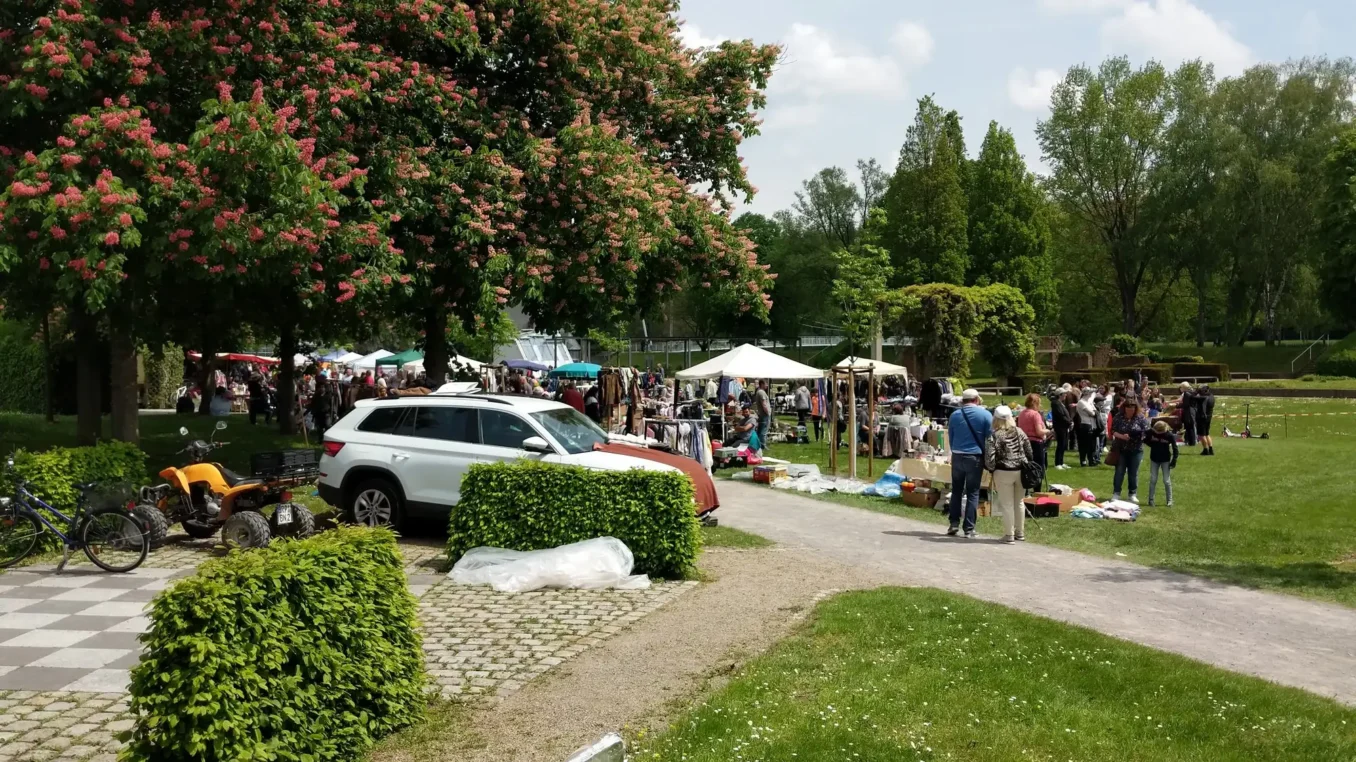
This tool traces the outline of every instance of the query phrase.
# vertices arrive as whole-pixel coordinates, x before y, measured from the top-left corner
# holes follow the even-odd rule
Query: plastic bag
[[[903,477],[899,474],[886,471],[875,484],[863,490],[862,495],[875,496],[892,499],[901,497]]]
[[[459,559],[448,576],[455,584],[487,584],[501,592],[523,592],[546,588],[598,589],[606,588],[629,589],[646,589],[651,585],[646,575],[631,576],[634,563],[633,554],[622,541],[611,537],[602,537],[545,550],[523,552],[497,548],[481,547],[470,550]]]

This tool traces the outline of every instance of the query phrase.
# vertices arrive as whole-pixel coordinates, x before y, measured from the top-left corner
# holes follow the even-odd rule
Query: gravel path
[[[805,549],[781,547],[750,551],[713,549],[704,554],[700,568],[712,578],[606,643],[565,664],[556,674],[534,681],[518,692],[473,714],[471,732],[486,748],[465,756],[453,753],[446,757],[473,762],[558,762],[609,731],[646,727],[656,729],[710,680],[720,680],[740,662],[781,638],[821,595],[829,591],[877,586],[886,580],[880,575],[839,565]]]
[[[830,558],[885,577],[889,583],[933,587],[954,591],[1180,654],[1224,668],[1265,678],[1356,705],[1356,610],[1232,586],[1165,571],[1032,544],[1004,546],[992,538],[968,540],[943,537],[944,527],[820,501],[778,490],[732,482],[722,484],[721,522],[785,544],[813,548]]]

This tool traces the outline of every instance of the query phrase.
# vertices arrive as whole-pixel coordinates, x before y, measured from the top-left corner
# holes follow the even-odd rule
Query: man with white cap
[[[974,538],[983,465],[984,444],[991,434],[993,423],[992,415],[982,407],[982,399],[976,389],[965,389],[962,394],[962,406],[949,416],[948,437],[952,450],[951,472],[951,496],[949,506],[949,523],[948,536],[956,536],[963,528],[966,538]]]

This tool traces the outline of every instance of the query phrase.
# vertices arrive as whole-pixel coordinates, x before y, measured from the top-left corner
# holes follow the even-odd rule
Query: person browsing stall
[[[1137,490],[1139,468],[1142,462],[1144,441],[1149,431],[1148,421],[1140,411],[1138,400],[1132,397],[1126,400],[1113,419],[1111,430],[1112,447],[1118,452],[1113,483],[1113,499],[1121,500],[1123,482],[1128,478],[1129,498],[1131,502],[1138,503]]]
[[[1166,506],[1173,507],[1173,499],[1171,473],[1177,463],[1179,452],[1175,435],[1166,421],[1157,421],[1153,426],[1145,441],[1150,449],[1150,473],[1149,506],[1155,506],[1155,494],[1160,475],[1164,485]]]
[[[952,490],[949,506],[949,521],[948,536],[956,536],[963,528],[966,538],[974,538],[983,463],[984,444],[993,430],[993,417],[982,406],[982,398],[976,389],[966,389],[962,394],[962,406],[952,413],[948,422],[948,439],[952,450],[951,469]]]
[[[754,442],[759,424],[758,416],[753,412],[752,407],[749,403],[744,403],[741,407],[741,415],[739,420],[731,429],[731,433],[724,443],[725,447],[737,447],[741,445],[746,445],[755,450],[761,448],[761,442]]]
[[[760,444],[760,448],[766,448],[768,433],[771,424],[773,411],[768,389],[768,381],[759,379],[754,396],[754,408],[758,421],[757,431]]]
[[[1025,540],[1024,531],[1025,507],[1024,502],[1025,490],[1022,484],[1022,470],[1024,465],[1033,460],[1033,443],[1018,422],[1014,425],[1013,412],[1006,406],[1000,406],[993,412],[993,428],[985,453],[985,469],[992,473],[993,485],[991,492],[996,506],[1003,516],[1004,531],[1003,542],[1009,544]]]

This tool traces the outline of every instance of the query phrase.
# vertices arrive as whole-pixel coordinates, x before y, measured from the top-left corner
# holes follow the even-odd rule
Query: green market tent
[[[390,366],[400,368],[409,363],[422,361],[424,357],[422,353],[413,349],[411,349],[400,353],[379,359],[375,362],[377,367]]]

